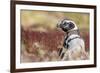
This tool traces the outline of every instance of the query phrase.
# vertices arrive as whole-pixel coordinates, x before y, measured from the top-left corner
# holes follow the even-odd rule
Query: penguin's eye
[[[69,25],[69,23],[65,22],[63,24],[64,27],[68,27]]]
[[[64,25],[66,28],[70,28],[70,22],[65,22]]]
[[[61,24],[60,27],[62,28],[66,27],[66,22],[65,22]]]
[[[63,25],[66,25],[66,22],[64,22]]]

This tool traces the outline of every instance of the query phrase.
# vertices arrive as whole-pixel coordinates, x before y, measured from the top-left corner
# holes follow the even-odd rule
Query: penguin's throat
[[[68,31],[67,34],[69,36],[74,34],[79,35],[80,35],[80,33],[78,29],[76,30]]]

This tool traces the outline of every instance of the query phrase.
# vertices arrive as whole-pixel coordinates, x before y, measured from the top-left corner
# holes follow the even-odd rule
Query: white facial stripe
[[[67,31],[75,30],[79,29],[78,28],[75,22],[71,20],[69,20],[63,19],[65,20],[61,20],[58,24],[58,28],[59,27],[65,23],[66,21],[66,23],[70,23],[70,22],[74,24],[75,27],[72,29]],[[69,25],[67,25],[62,28],[68,28]],[[69,26],[69,28],[70,28],[70,27]]]

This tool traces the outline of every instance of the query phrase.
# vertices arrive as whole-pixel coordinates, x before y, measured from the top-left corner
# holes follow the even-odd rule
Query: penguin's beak
[[[57,24],[57,28],[60,28],[60,24]]]

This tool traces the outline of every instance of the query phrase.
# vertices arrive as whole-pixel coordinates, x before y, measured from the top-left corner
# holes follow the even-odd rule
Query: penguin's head
[[[64,19],[60,21],[57,25],[57,27],[61,28],[64,32],[68,32],[72,30],[78,30],[78,28],[75,23],[75,22],[71,20]]]

